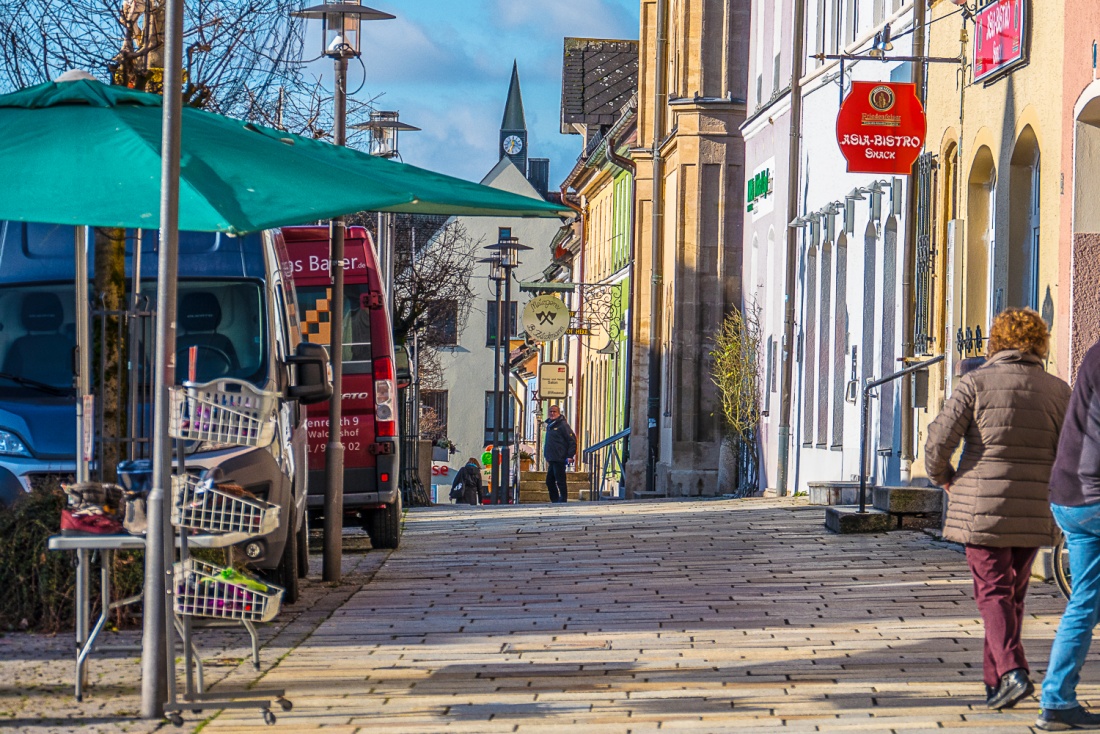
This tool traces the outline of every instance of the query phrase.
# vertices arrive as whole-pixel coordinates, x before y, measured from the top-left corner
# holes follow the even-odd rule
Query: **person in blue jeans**
[[[1076,689],[1100,614],[1100,342],[1087,353],[1080,367],[1061,434],[1050,483],[1050,498],[1053,516],[1065,535],[1070,561],[1072,592],[1053,642],[1048,668],[1042,685],[1041,710],[1036,726],[1043,731],[1090,730],[1100,729],[1100,715],[1089,712],[1078,703]]]

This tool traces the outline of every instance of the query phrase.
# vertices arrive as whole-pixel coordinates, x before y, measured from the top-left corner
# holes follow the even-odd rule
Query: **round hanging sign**
[[[909,174],[924,145],[926,130],[925,112],[916,92],[916,85],[911,83],[875,82],[854,81],[850,92],[840,108],[836,126],[838,144],[848,164],[847,172],[862,173]]]
[[[570,319],[570,311],[564,302],[556,296],[548,295],[542,295],[534,298],[526,304],[522,317],[522,324],[527,336],[537,342],[553,341],[564,335],[569,325]]]

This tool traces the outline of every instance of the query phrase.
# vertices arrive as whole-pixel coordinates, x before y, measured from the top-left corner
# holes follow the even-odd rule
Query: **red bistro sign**
[[[1024,60],[1025,56],[1025,44],[1027,4],[1026,0],[996,0],[974,15],[975,27],[973,78],[975,82],[986,79]]]
[[[867,82],[854,81],[850,92],[841,107],[837,120],[837,138],[841,151],[848,163],[847,172],[858,173],[908,174],[923,147],[926,131],[926,117],[913,83]]]

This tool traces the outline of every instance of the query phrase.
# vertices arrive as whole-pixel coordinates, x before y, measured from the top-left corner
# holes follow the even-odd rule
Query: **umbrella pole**
[[[152,487],[149,495],[144,597],[141,714],[146,720],[163,718],[166,700],[175,703],[174,641],[170,635],[172,623],[171,587],[167,584],[174,552],[165,488],[170,486],[172,466],[168,432],[169,418],[168,391],[175,381],[175,329],[177,293],[179,193],[182,99],[182,36],[184,0],[166,0],[166,18],[161,167],[160,238],[158,265],[155,372],[157,389],[154,396],[153,467]]]
[[[88,282],[88,253],[93,234],[92,227],[80,227],[76,229],[75,290],[76,358],[75,362],[76,412],[77,425],[76,438],[76,482],[85,482],[89,480],[89,467],[88,456],[85,449],[85,435],[95,416],[84,414],[84,397],[90,394],[90,328]]]

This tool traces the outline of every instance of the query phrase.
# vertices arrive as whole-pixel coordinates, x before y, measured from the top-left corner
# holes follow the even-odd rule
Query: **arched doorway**
[[[1095,318],[1100,311],[1100,290],[1095,286],[1100,280],[1100,208],[1096,205],[1100,192],[1100,115],[1100,82],[1094,82],[1089,91],[1092,95],[1079,102],[1075,125],[1073,187],[1073,233],[1070,333],[1070,375],[1075,375],[1085,353],[1100,337],[1100,319]]]
[[[1030,125],[1025,127],[1018,139],[1010,161],[1009,183],[1008,242],[1007,275],[1005,286],[1005,306],[1039,308],[1040,201],[1040,151],[1034,130]]]
[[[992,280],[992,265],[995,261],[996,240],[995,235],[996,209],[996,169],[992,153],[987,146],[982,146],[976,154],[968,180],[966,249],[964,264],[962,328],[980,329],[985,336],[988,332],[992,314],[1003,307],[1003,293],[994,294],[991,290]]]

